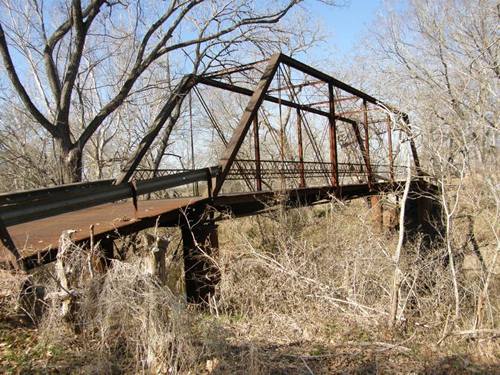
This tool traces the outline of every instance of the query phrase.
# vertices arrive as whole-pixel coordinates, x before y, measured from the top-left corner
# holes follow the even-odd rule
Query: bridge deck
[[[173,212],[172,219],[179,216],[179,209],[183,209],[201,200],[201,198],[183,198],[179,199],[149,200],[138,201],[138,208],[136,212],[131,201],[106,204],[17,225],[12,226],[8,228],[10,234],[23,259],[39,253],[48,251],[57,248],[59,238],[62,231],[71,229],[78,231],[72,236],[75,241],[84,241],[90,237],[90,226],[94,225],[94,234],[97,239],[104,234],[116,231],[122,233],[124,228],[129,227],[139,228],[152,226],[159,215],[163,215]],[[4,260],[0,258],[0,263]]]
[[[197,197],[174,199],[152,200],[138,200],[138,208],[136,212],[131,201],[127,201],[102,205],[8,227],[9,233],[28,268],[54,260],[57,253],[58,241],[62,231],[70,229],[78,231],[72,236],[76,242],[87,241],[90,237],[90,225],[94,226],[94,237],[96,241],[106,235],[118,236],[133,233],[146,228],[153,227],[158,219],[160,226],[174,226],[180,224],[183,210],[189,209],[203,211],[208,204],[220,211],[228,210],[237,216],[252,215],[275,204],[279,195],[272,191],[253,192],[221,195],[214,199]],[[282,193],[286,198],[286,203],[290,205],[309,205],[330,197],[334,190],[331,186],[325,187],[304,188],[288,190]],[[388,183],[378,183],[371,192],[365,184],[342,186],[340,193],[340,199],[349,199],[366,196],[387,189]],[[0,264],[5,262],[6,249],[0,244]]]

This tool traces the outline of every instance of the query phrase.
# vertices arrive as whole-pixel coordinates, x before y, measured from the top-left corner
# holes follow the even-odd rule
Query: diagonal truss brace
[[[328,75],[281,53],[276,53],[270,58],[262,76],[255,90],[238,87],[214,80],[209,77],[190,75],[184,77],[175,89],[173,94],[157,116],[148,132],[141,141],[137,150],[128,161],[122,174],[115,181],[115,185],[129,181],[135,170],[156,138],[174,108],[191,89],[198,83],[209,85],[251,96],[250,100],[233,134],[219,163],[221,172],[215,179],[213,185],[212,195],[217,196],[220,191],[240,148],[263,101],[270,101],[318,114],[323,116],[332,117],[332,113],[326,112],[313,108],[273,97],[268,95],[268,89],[281,63],[303,72],[314,77],[319,80],[339,88],[361,99],[366,103],[370,103],[387,108],[393,112],[403,116],[409,129],[408,116],[371,96]],[[333,119],[352,124],[367,170],[371,169],[366,146],[363,142],[359,132],[357,121],[333,113]],[[414,162],[418,171],[420,167],[416,147],[412,139],[410,139]]]
[[[278,53],[271,57],[257,86],[250,100],[238,125],[234,131],[223,156],[220,161],[221,172],[216,178],[212,195],[217,196],[221,189],[227,175],[242,144],[245,137],[248,132],[254,118],[265,97],[266,93],[277,70],[281,59],[282,54]]]
[[[115,185],[119,185],[124,182],[128,182],[131,177],[159,133],[175,107],[191,89],[196,83],[194,75],[187,75],[179,82],[170,98],[155,118],[155,119],[147,134],[142,139],[135,153],[128,161],[121,174],[115,181]]]

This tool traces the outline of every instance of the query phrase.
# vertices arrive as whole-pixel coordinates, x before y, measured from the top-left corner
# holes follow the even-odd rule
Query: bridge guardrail
[[[17,205],[25,203],[32,203],[36,201],[53,198],[56,194],[59,200],[63,194],[76,194],[79,192],[88,192],[88,190],[100,186],[111,186],[114,180],[110,179],[106,180],[102,180],[89,182],[82,182],[62,185],[21,191],[10,193],[4,193],[0,194],[0,208],[3,208],[7,206]]]
[[[0,219],[6,227],[40,219],[119,200],[131,198],[135,199],[138,196],[195,182],[207,181],[210,191],[211,179],[219,174],[219,167],[209,167],[196,170],[145,180],[114,185],[107,182],[103,183],[88,183],[84,188],[78,184],[74,187],[69,185],[57,187],[17,193],[12,193],[12,199],[9,199],[9,194],[2,194],[3,202],[18,202],[18,204],[12,204],[0,207]]]

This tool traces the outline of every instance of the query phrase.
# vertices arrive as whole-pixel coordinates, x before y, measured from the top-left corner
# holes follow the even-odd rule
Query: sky
[[[321,24],[326,41],[318,47],[308,52],[308,54],[313,55],[315,61],[321,60],[330,61],[347,61],[354,51],[356,47],[360,45],[361,38],[365,35],[374,21],[378,12],[382,7],[384,0],[336,0],[340,3],[345,4],[340,6],[329,6],[324,4],[318,0],[308,0],[303,3],[305,8],[310,12],[312,19]],[[55,0],[47,0],[49,4]],[[304,61],[308,60],[306,56]]]
[[[312,12],[313,16],[317,17],[323,25],[327,39],[326,41],[329,48],[333,48],[333,52],[338,53],[341,58],[350,54],[358,44],[363,35],[365,35],[370,26],[375,19],[377,13],[382,6],[383,0],[347,0],[345,6],[333,7],[323,4],[319,1],[311,0],[307,7]]]

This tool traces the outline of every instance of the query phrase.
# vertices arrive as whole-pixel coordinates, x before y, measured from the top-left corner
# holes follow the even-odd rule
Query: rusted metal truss
[[[269,102],[296,109],[297,113],[297,131],[299,159],[298,170],[305,170],[302,140],[302,113],[309,113],[329,118],[329,179],[332,186],[339,186],[339,178],[337,128],[339,123],[345,123],[352,127],[364,165],[368,185],[374,184],[374,174],[371,162],[369,124],[387,123],[387,133],[391,134],[390,116],[396,116],[403,124],[402,129],[407,133],[416,169],[420,172],[420,164],[407,115],[384,102],[329,75],[281,53],[273,55],[270,59],[218,71],[201,76],[186,76],[179,84],[169,100],[160,112],[146,136],[142,140],[139,148],[127,164],[125,170],[116,182],[121,183],[129,180],[156,137],[178,101],[197,85],[204,85],[251,97],[229,141],[225,141],[226,147],[224,154],[219,161],[220,171],[213,186],[213,196],[218,195],[233,165],[238,162],[236,156],[253,123],[253,134],[255,153],[255,190],[262,190],[262,168],[260,160],[258,110],[264,102]],[[319,86],[326,85],[328,100],[307,104],[301,103],[297,100],[284,99],[279,94],[286,89],[291,93],[292,99],[296,97],[296,91],[309,86]],[[288,85],[270,89],[270,85],[281,66],[296,70],[310,77],[300,84],[287,83]],[[243,87],[221,79],[252,69],[263,72],[255,88]],[[341,101],[360,102],[359,109],[341,112],[336,112],[336,107]],[[394,179],[394,166],[392,146],[392,137],[388,137],[388,161],[390,177]],[[369,121],[368,112],[376,111],[387,115],[381,120]],[[300,174],[300,185],[305,186],[305,174]],[[328,104],[328,110],[321,109],[324,104]],[[336,90],[341,91],[344,95],[336,95]],[[324,162],[320,159],[319,164]]]
[[[207,181],[207,194],[210,199],[218,198],[225,181],[238,179],[260,192],[267,179],[290,177],[297,179],[299,190],[306,188],[308,178],[324,178],[327,182],[323,187],[341,197],[341,178],[345,176],[363,177],[369,192],[383,180],[394,183],[398,166],[394,166],[391,123],[395,117],[401,124],[400,130],[407,133],[416,170],[420,174],[420,165],[407,114],[325,73],[278,52],[267,60],[209,73],[201,76],[189,75],[182,78],[156,117],[134,153],[126,163],[122,173],[115,179],[0,195],[0,238],[4,247],[10,250],[9,256],[14,260],[20,257],[6,227],[131,197],[135,204],[137,195],[146,194],[176,186],[202,181]],[[226,148],[216,167],[188,171],[182,170],[153,171],[139,168],[143,159],[175,109],[189,93],[199,85],[204,85],[247,96],[249,100],[236,128],[228,139],[217,129]],[[261,158],[259,135],[260,119],[259,110],[265,101],[296,110],[296,135],[298,159],[290,160],[286,158],[281,131],[280,160],[265,160]],[[370,153],[370,140],[369,124],[386,124],[388,158],[385,164],[373,163]],[[324,161],[307,124],[306,114],[318,115],[328,119],[328,133],[329,161]],[[362,162],[338,163],[340,124],[351,130]],[[256,85],[250,88],[235,84],[235,80],[229,79],[234,74],[246,74],[252,71],[260,73],[260,77]],[[326,100],[303,103],[298,99],[298,92],[307,88],[324,89],[323,94]],[[250,130],[253,143],[254,159],[237,158],[239,151]],[[293,83],[290,76],[282,73],[282,69],[299,72],[307,77],[302,83]],[[306,148],[303,142],[307,135],[316,158],[315,162],[307,161]],[[272,81],[280,73],[286,84],[271,88]],[[370,121],[368,112],[375,112],[383,117]],[[342,102],[351,105],[348,111],[342,110]],[[287,97],[281,95],[286,89]]]

